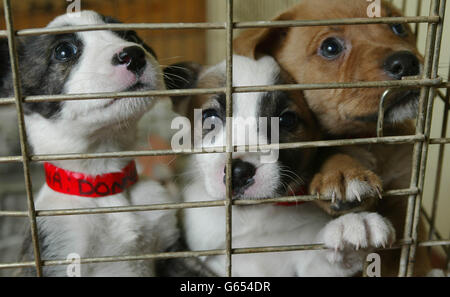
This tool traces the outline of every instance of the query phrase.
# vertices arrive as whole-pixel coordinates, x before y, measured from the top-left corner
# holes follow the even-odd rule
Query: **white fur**
[[[57,259],[65,259],[70,253],[78,253],[82,258],[110,256],[140,255],[163,251],[177,240],[178,232],[174,211],[158,211],[112,214],[50,217],[38,217],[39,233],[45,237],[45,243],[42,249],[42,258],[46,260]],[[126,98],[118,100],[97,100],[65,102],[58,117],[48,120],[37,114],[26,115],[27,133],[35,154],[96,153],[129,150],[134,148],[138,120],[152,106],[153,98]],[[77,33],[84,45],[83,53],[65,85],[64,92],[68,94],[76,93],[121,92],[136,83],[137,77],[121,65],[111,65],[112,57],[123,48],[135,44],[124,41],[110,31],[94,31],[90,32]],[[171,202],[171,198],[162,186],[152,181],[140,181],[127,191],[119,194],[102,198],[85,198],[67,195],[55,192],[46,185],[40,191],[35,203],[37,210],[109,207],[166,203]],[[82,265],[81,276],[154,276],[153,261],[125,262]],[[131,159],[92,159],[90,160],[56,161],[51,163],[64,169],[94,175],[120,171]],[[140,80],[148,89],[164,89],[159,63],[148,53],[147,58],[147,66]],[[96,12],[84,11],[79,18],[68,18],[66,14],[56,19],[48,26],[98,24],[104,23]],[[62,266],[44,268],[44,274],[48,276],[64,276],[66,267]]]
[[[178,231],[176,227],[176,219],[173,211],[157,211],[155,212],[144,212],[111,214],[68,216],[38,218],[38,227],[41,233],[48,237],[48,247],[41,250],[43,259],[64,259],[70,254],[75,253],[85,258],[112,256],[141,255],[164,251],[178,239]],[[165,203],[174,202],[163,187],[153,181],[142,181],[132,187],[129,192],[103,198],[83,198],[56,193],[45,185],[40,191],[36,201],[36,210],[70,209],[124,206]],[[154,276],[153,261],[132,261],[100,264],[81,264],[81,276],[87,277],[94,276]],[[65,276],[67,267],[62,266],[44,268],[44,276]]]
[[[377,194],[377,189],[366,182],[356,179],[352,179],[354,180],[350,180],[347,184],[346,191],[346,201],[350,201],[351,202],[356,200],[361,201],[361,197],[365,197],[376,196]]]
[[[258,138],[250,137],[246,139],[241,137],[237,137],[237,132],[243,129],[238,119],[248,122],[247,128],[249,135],[258,135],[258,114],[261,98],[265,93],[238,93],[233,95],[233,128],[234,134],[233,141],[233,145],[258,145]],[[265,57],[259,60],[258,63],[249,63],[250,60],[244,57],[235,55],[233,59],[238,68],[235,68],[233,72],[233,86],[253,86],[274,84],[275,81],[280,72],[280,68],[273,59],[269,57]],[[233,158],[240,158],[244,161],[252,163],[258,168],[255,178],[255,184],[246,191],[245,196],[255,198],[262,198],[268,195],[274,195],[280,181],[279,176],[275,173],[280,169],[277,163],[261,163],[261,153],[242,153],[238,152],[233,154]],[[226,161],[226,154],[218,153],[219,154],[197,155],[194,157],[205,177],[205,185],[208,190],[214,197],[219,198],[225,195],[225,186],[223,183],[223,172]],[[216,137],[216,142],[212,143],[204,143],[204,147],[218,147],[226,145],[226,132],[224,128]],[[203,75],[216,71],[224,73],[226,64],[222,63],[213,67]]]
[[[450,273],[449,271],[446,275],[446,272],[444,270],[440,269],[434,269],[430,271],[427,275],[427,277],[450,277]]]
[[[389,222],[377,214],[373,213],[349,214],[334,220],[311,203],[290,207],[279,206],[270,204],[259,206],[233,206],[232,223],[233,248],[311,244],[324,243],[330,250],[303,251],[266,254],[233,255],[232,271],[234,276],[350,276],[361,270],[363,266],[362,255],[356,248],[361,247],[369,248],[383,246],[391,242],[394,232]],[[187,209],[183,211],[185,234],[188,245],[193,250],[225,249],[225,209],[221,207],[209,208]],[[184,200],[188,202],[201,201],[212,201],[225,198],[223,179],[223,172],[226,157],[223,153],[191,156],[191,168],[198,169],[199,173],[193,176],[193,182],[185,189]],[[234,85],[257,85],[274,84],[280,69],[270,57],[255,61],[234,55]],[[256,183],[245,192],[244,197],[262,198],[273,196],[280,180],[281,171],[277,164],[260,164],[257,153],[245,153],[241,152],[233,155],[253,164],[257,167]],[[234,100],[234,116],[257,116],[260,94],[236,94]],[[225,256],[202,257],[207,266],[219,275],[225,275]],[[222,64],[210,71],[224,71]]]

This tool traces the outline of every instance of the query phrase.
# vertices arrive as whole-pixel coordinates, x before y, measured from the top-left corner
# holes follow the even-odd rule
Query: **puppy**
[[[41,95],[160,90],[165,88],[160,67],[152,51],[134,32],[91,31],[65,34],[36,36],[20,39],[18,47],[22,90],[24,95]],[[136,139],[136,129],[138,120],[152,105],[155,99],[144,97],[96,100],[35,103],[24,103],[26,130],[29,142],[35,154],[97,153],[132,150]],[[37,217],[42,260],[63,259],[74,254],[83,258],[147,254],[164,250],[176,241],[178,234],[175,215],[172,211],[48,217]],[[45,164],[47,183],[41,189],[35,200],[36,210],[49,210],[124,206],[171,202],[170,198],[163,187],[153,181],[138,181],[135,164],[131,158],[118,159],[93,159],[62,161],[53,161]],[[81,264],[81,276],[152,276],[154,272],[152,260],[97,264]],[[99,25],[118,22],[91,11],[82,11],[80,17],[60,16],[51,22],[48,27],[87,25]],[[44,276],[66,276],[66,266],[43,267]],[[1,91],[3,96],[13,96],[10,75]],[[24,257],[29,261],[32,254],[32,245],[28,238],[24,243]],[[34,275],[31,269],[23,275]]]
[[[375,213],[349,214],[334,220],[312,203],[294,205],[280,203],[254,206],[233,206],[232,223],[233,248],[323,243],[332,250],[305,251],[271,254],[233,255],[233,276],[350,276],[361,270],[363,264],[360,252],[356,250],[360,247],[367,248],[384,246],[392,241],[395,236],[391,223]],[[267,92],[234,94],[233,111],[233,145],[254,145],[268,143],[284,143],[316,140],[320,138],[319,129],[300,92],[273,91]],[[233,199],[263,199],[271,197],[293,196],[303,191],[314,164],[315,149],[291,149],[279,151],[276,159],[264,158],[273,152],[240,151],[233,153],[232,170]],[[195,96],[174,101],[175,109],[189,117],[193,126],[201,128],[193,134],[202,135],[202,141],[194,147],[202,146],[206,149],[225,146],[225,94]],[[217,152],[210,154],[198,154],[190,157],[189,171],[193,172],[191,181],[185,189],[183,198],[185,202],[222,200],[226,198],[225,173],[226,154]],[[225,208],[210,208],[184,209],[183,214],[184,235],[190,250],[224,249],[225,245]],[[273,58],[266,56],[256,61],[236,54],[233,58],[233,86],[252,86],[282,84],[292,81],[280,68]],[[224,87],[226,79],[224,62],[201,71],[197,79],[191,77],[177,80],[186,86],[186,82],[193,82],[195,87],[204,88]],[[212,256],[201,258],[208,268],[218,275],[225,275],[224,256]],[[198,68],[191,67],[183,73],[190,75],[198,73]],[[274,134],[279,134],[279,141],[273,138]],[[186,135],[185,141],[189,143],[190,135]],[[261,119],[268,120],[266,126]]]
[[[421,74],[423,60],[416,47],[416,40],[409,26],[402,24],[378,25],[332,26],[263,29],[245,31],[235,42],[235,51],[240,54],[255,58],[267,54],[272,55],[297,83],[316,83],[396,80]],[[376,204],[377,194],[381,188],[381,181],[385,190],[409,188],[410,184],[412,157],[412,145],[371,145],[346,147],[337,154],[332,154],[324,160],[322,169],[310,185],[310,189],[313,194],[319,193],[336,199],[336,203],[320,205],[329,213],[337,215],[357,210],[371,209]],[[337,139],[375,137],[378,108],[381,96],[386,89],[363,89],[305,90],[306,101],[318,119],[328,139]],[[305,0],[282,14],[275,20],[300,20],[354,18],[367,18],[368,2],[363,0]],[[419,91],[413,90],[400,90],[391,93],[386,103],[384,128],[386,136],[401,135],[412,135],[415,131],[412,119],[417,115]],[[407,200],[403,198],[387,198],[379,203],[377,210],[391,220],[401,239],[403,233]],[[384,268],[383,275],[394,275],[398,272],[399,253],[388,252],[383,257]],[[430,264],[424,251],[419,251],[417,257],[416,274],[425,275],[430,268]],[[382,16],[397,17],[402,15],[392,6],[383,1],[382,6]],[[362,204],[357,203],[356,208],[354,202],[366,197]],[[427,238],[423,233],[418,240]]]

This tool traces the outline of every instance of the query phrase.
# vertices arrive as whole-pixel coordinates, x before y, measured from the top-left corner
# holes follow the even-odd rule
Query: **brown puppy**
[[[420,74],[422,59],[416,47],[416,40],[409,27],[401,24],[391,25],[371,25],[301,27],[291,28],[272,28],[248,30],[235,40],[235,53],[256,58],[261,54],[270,54],[293,76],[298,83],[318,83],[396,80]],[[412,145],[391,146],[385,145],[370,145],[340,149],[341,154],[332,154],[325,159],[320,173],[316,176],[310,186],[312,193],[331,195],[339,200],[349,200],[349,193],[358,192],[357,199],[363,194],[370,197],[363,204],[351,211],[372,207],[376,200],[371,189],[381,188],[380,180],[373,176],[372,171],[380,177],[386,190],[408,188],[410,183],[412,152]],[[313,90],[305,91],[306,100],[330,139],[372,137],[376,136],[376,125],[379,102],[385,89],[338,89],[334,90]],[[370,3],[364,0],[304,0],[298,5],[279,16],[276,20],[293,20],[355,18],[367,18],[367,8]],[[385,116],[385,135],[406,135],[415,134],[412,119],[416,116],[418,101],[418,91],[407,90],[398,92],[387,101]],[[386,198],[379,203],[377,210],[393,222],[399,238],[403,235],[407,199],[401,198]],[[396,275],[398,270],[399,251],[382,253],[383,275]],[[431,269],[425,250],[419,249],[417,254],[416,275],[424,275]],[[348,204],[321,204],[329,213],[340,214],[349,211]],[[399,12],[390,5],[382,2],[382,16],[402,16]],[[353,185],[355,180],[363,183],[368,188]],[[425,239],[424,233],[418,239]]]

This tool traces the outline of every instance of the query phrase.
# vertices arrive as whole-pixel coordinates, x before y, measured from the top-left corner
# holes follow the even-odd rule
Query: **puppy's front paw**
[[[365,249],[385,247],[394,243],[395,239],[395,231],[390,221],[376,213],[371,213],[365,212],[363,213],[353,213],[342,216],[328,223],[321,232],[321,236],[325,246],[332,250],[328,255],[328,261],[333,262],[346,261],[346,258],[352,258],[360,248]]]
[[[310,185],[310,190],[311,194],[331,198],[331,204],[324,202],[330,209],[332,214],[338,214],[350,210],[363,209],[367,209],[369,204],[373,204],[375,202],[368,199],[376,200],[379,196],[381,199],[382,184],[380,178],[370,170],[356,168],[349,170],[331,170],[316,174],[313,179]]]

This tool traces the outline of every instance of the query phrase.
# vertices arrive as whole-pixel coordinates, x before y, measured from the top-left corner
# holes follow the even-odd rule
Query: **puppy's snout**
[[[244,191],[252,185],[254,184],[254,177],[256,173],[256,168],[253,164],[243,161],[239,159],[234,159],[232,162],[232,185],[234,194],[243,194]],[[225,182],[225,176],[224,178],[224,184]],[[226,170],[224,168],[224,173]]]
[[[145,52],[141,47],[137,46],[130,46],[132,47],[127,47],[122,50],[122,52],[118,53],[114,59],[112,64],[126,65],[128,70],[136,74],[137,75],[141,75],[146,65],[146,56]]]
[[[401,51],[393,54],[386,59],[383,66],[386,73],[391,77],[398,80],[402,79],[402,77],[411,76],[415,76],[420,74],[420,64],[419,60],[416,55],[411,52],[407,51]]]

